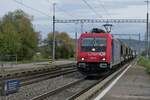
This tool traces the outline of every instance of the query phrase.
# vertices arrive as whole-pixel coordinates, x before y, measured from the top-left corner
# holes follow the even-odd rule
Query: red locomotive
[[[126,62],[131,59],[133,58],[133,50],[130,48],[125,44],[118,39],[114,38],[112,34],[108,33],[104,33],[106,32],[100,29],[93,29],[93,31],[88,33],[86,32],[82,34],[81,35],[78,41],[78,45],[77,60],[77,64],[78,68],[81,73],[89,75],[98,74],[103,71],[109,70],[113,68],[115,66],[122,63]]]

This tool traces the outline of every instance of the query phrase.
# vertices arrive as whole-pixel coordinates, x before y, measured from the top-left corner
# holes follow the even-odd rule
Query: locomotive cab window
[[[105,52],[106,50],[106,38],[104,37],[97,37],[95,38],[82,38],[81,41],[82,41],[81,44],[81,51],[86,52]]]

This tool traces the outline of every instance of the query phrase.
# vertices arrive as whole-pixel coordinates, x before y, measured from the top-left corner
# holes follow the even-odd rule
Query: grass
[[[139,61],[138,59],[138,64],[145,67],[149,74],[150,74],[150,59],[147,59],[143,57],[140,57]]]

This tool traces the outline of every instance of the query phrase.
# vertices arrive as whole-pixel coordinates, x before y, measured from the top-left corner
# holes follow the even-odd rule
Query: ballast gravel
[[[18,93],[7,95],[9,96],[2,96],[1,95],[0,100],[29,100],[34,97],[49,91],[51,91],[59,87],[69,83],[80,79],[83,78],[83,74],[82,76],[79,72],[73,72],[75,73],[64,75],[63,77],[63,75],[58,77],[42,81],[28,85],[21,87],[20,88]]]

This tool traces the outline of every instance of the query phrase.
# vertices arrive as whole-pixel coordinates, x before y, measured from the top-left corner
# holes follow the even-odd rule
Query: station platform
[[[94,100],[150,100],[150,75],[146,72],[145,68],[136,64],[136,65],[130,67],[120,78],[110,89],[109,86],[106,88],[100,93],[99,94]],[[108,92],[105,91],[109,90],[108,91]],[[111,86],[111,83],[110,84]]]

